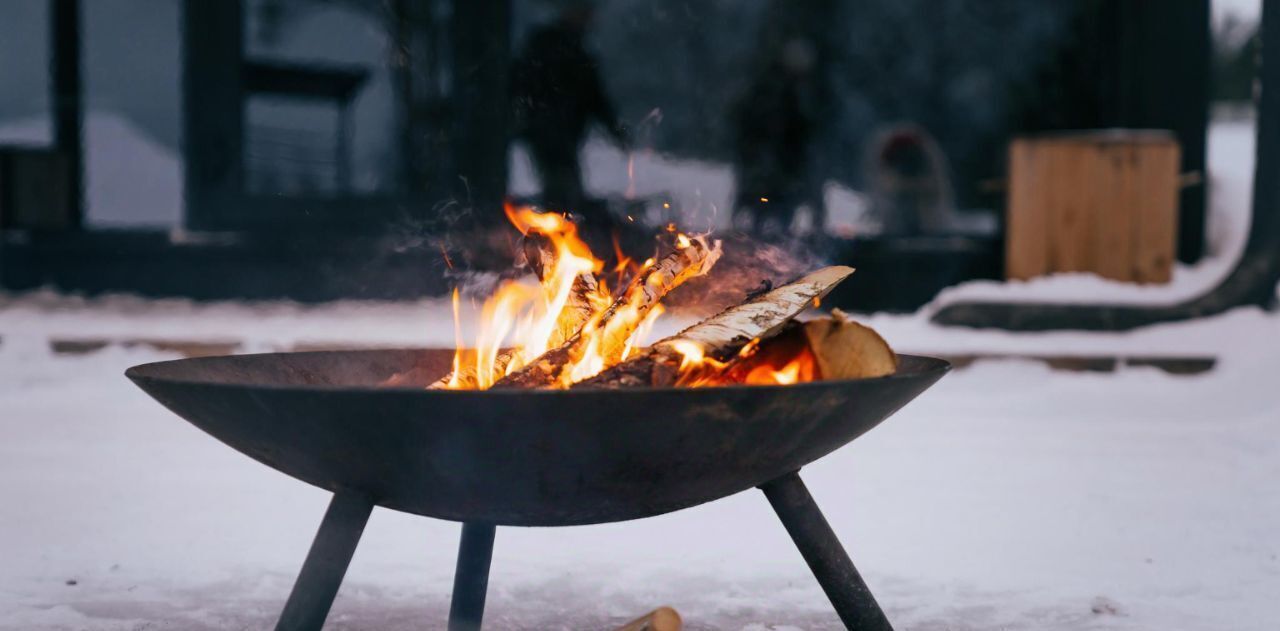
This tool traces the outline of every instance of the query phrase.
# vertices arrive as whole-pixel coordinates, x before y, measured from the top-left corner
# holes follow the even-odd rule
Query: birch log
[[[712,361],[717,370],[728,369],[744,347],[752,341],[768,339],[782,330],[788,323],[855,271],[845,266],[833,266],[816,271],[788,284],[752,298],[688,328],[676,335],[657,342],[645,352],[574,386],[585,388],[611,388],[677,385],[681,378],[681,367],[691,345]]]

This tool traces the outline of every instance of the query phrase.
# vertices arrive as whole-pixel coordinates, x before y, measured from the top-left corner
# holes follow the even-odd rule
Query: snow
[[[1211,4],[1214,23],[1221,23],[1229,16],[1248,23],[1255,23],[1260,21],[1262,0],[1214,0]]]

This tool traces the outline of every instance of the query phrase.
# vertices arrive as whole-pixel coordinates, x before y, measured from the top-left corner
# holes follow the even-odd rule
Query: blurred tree
[[[1217,101],[1249,102],[1253,100],[1258,73],[1261,48],[1258,24],[1242,20],[1231,14],[1216,28],[1213,37],[1213,99]]]

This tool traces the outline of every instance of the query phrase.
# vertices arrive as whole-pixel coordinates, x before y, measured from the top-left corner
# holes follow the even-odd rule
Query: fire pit
[[[135,366],[126,375],[166,407],[230,446],[282,472],[335,493],[278,625],[277,629],[320,629],[373,505],[463,523],[449,629],[477,629],[482,616],[495,526],[564,526],[636,519],[687,508],[757,486],[763,490],[844,622],[857,630],[891,628],[799,477],[796,471],[871,429],[937,381],[949,367],[943,360],[901,354],[897,372],[886,377],[777,386],[595,390],[447,391],[419,387],[451,369],[452,349],[286,353],[185,359]],[[412,369],[422,381],[391,389],[381,385],[389,377]]]
[[[507,215],[524,236],[521,249],[537,284],[511,280],[499,286],[481,309],[475,344],[464,344],[459,295],[454,293],[456,349],[268,354],[191,359],[135,366],[126,374],[159,402],[230,446],[278,470],[335,493],[277,629],[317,629],[322,626],[373,505],[464,523],[449,622],[452,630],[480,627],[496,526],[564,526],[638,519],[701,504],[757,486],[764,492],[844,622],[853,629],[891,628],[796,473],[799,469],[869,430],[937,381],[949,367],[942,359],[896,355],[879,335],[836,310],[829,317],[796,322],[854,270],[840,265],[817,270],[779,288],[766,281],[739,304],[646,347],[640,334],[662,311],[661,300],[687,280],[707,274],[720,257],[720,242],[668,228],[660,240],[670,251],[637,263],[620,252],[609,273],[577,235],[577,226],[564,215],[508,206]],[[607,289],[610,273],[617,274],[618,292]]]

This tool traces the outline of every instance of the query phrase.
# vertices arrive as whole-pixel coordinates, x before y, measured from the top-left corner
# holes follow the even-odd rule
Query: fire
[[[748,371],[742,383],[764,385],[789,385],[802,382],[815,381],[819,379],[818,368],[816,359],[811,351],[807,349],[797,354],[780,367],[775,367],[767,363],[758,365]]]
[[[654,307],[650,311],[640,323],[636,330],[635,334],[628,339],[622,353],[622,360],[630,359],[636,349],[636,345],[639,340],[643,340],[647,338],[658,318],[667,310],[660,304]]]
[[[452,369],[450,373],[447,388],[452,389],[456,389],[460,387],[460,375],[462,364],[462,351],[463,347],[460,312],[460,292],[455,288],[452,293],[452,309],[454,322],[455,344],[455,353],[452,364]]]
[[[599,275],[606,266],[579,237],[576,226],[562,215],[507,205],[506,216],[523,235],[538,241],[538,260],[531,263],[540,271],[541,281],[536,286],[516,280],[504,282],[482,306],[473,348],[463,348],[458,293],[453,295],[456,347],[452,373],[443,387],[454,389],[487,389],[502,378],[522,368],[547,351],[560,347],[573,338],[583,342],[567,360],[566,369],[553,387],[565,387],[592,376],[630,356],[663,312],[662,306],[643,300],[643,291],[622,292],[617,302]],[[659,272],[643,274],[657,263],[653,257],[637,266],[630,257],[625,256],[615,240],[616,266],[612,268],[619,283],[629,274],[633,287],[642,282],[648,292],[669,281]],[[704,239],[676,233],[676,248],[708,247]]]
[[[702,387],[732,384],[765,385],[788,385],[821,379],[816,356],[806,344],[787,338],[780,344],[772,345],[767,353],[758,352],[760,339],[753,339],[738,352],[736,357],[721,361],[707,355],[702,345],[692,340],[678,339],[665,343],[680,356],[679,375],[675,385],[686,387]]]

